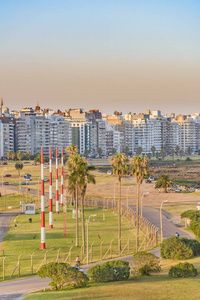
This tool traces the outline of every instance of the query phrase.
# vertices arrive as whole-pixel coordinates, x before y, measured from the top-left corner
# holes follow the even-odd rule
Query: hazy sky
[[[73,0],[69,1],[65,0],[0,0],[0,97],[4,97],[4,105],[14,109],[29,106],[35,106],[38,100],[41,107],[45,107],[65,109],[81,107],[85,109],[99,108],[101,111],[111,113],[116,109],[123,112],[141,112],[147,109],[160,109],[164,112],[189,113],[200,112],[200,0],[188,0],[96,0]]]

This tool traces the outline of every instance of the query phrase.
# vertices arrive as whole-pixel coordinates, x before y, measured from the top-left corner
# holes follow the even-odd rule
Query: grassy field
[[[141,300],[145,299],[152,300],[166,300],[171,299],[180,300],[199,299],[199,293],[200,277],[188,279],[172,279],[167,276],[151,276],[147,277],[135,277],[123,282],[118,282],[99,284],[91,285],[85,288],[78,289],[74,290],[53,292],[46,292],[34,293],[25,297],[24,299],[29,300],[36,300],[57,299],[61,300],[68,299],[82,299],[87,300],[94,299],[92,300],[114,299],[125,300],[134,299]]]
[[[81,257],[81,247],[75,247],[75,219],[72,218],[72,208],[68,208],[67,217],[67,238],[63,238],[63,214],[61,211],[59,215],[54,214],[54,229],[48,229],[48,212],[45,216],[47,224],[46,225],[46,250],[40,250],[40,214],[32,215],[32,223],[29,222],[30,215],[20,215],[14,218],[8,231],[1,245],[1,250],[4,249],[6,258],[6,279],[10,276],[17,262],[18,257],[21,253],[21,275],[29,275],[31,270],[30,263],[31,255],[34,251],[33,262],[33,270],[36,274],[37,269],[44,258],[45,252],[48,251],[47,256],[47,262],[54,261],[56,260],[58,249],[61,248],[60,253],[61,260],[64,261],[69,253],[69,249],[73,246],[72,250],[71,263],[75,263],[75,259],[78,253]],[[94,242],[92,262],[99,260],[100,254],[100,244],[103,240],[103,253],[104,255],[110,245],[111,240],[113,240],[112,256],[117,255],[118,227],[118,216],[110,210],[91,208],[86,208],[85,213],[85,218],[92,214],[97,214],[97,216],[90,219],[89,230],[89,246]],[[122,249],[127,242],[129,237],[131,236],[130,243],[130,251],[132,254],[135,250],[135,230],[126,219],[122,217]],[[82,245],[81,236],[81,219],[79,222],[79,244]],[[0,269],[2,268],[2,253],[1,251],[0,262]],[[126,249],[123,255],[128,255],[128,249]],[[2,272],[0,271],[0,279],[2,279]],[[18,224],[15,229],[14,224]],[[17,270],[14,275],[17,276]],[[109,258],[110,251],[107,258]]]
[[[31,203],[36,203],[38,199],[35,196],[27,194],[27,197],[26,194],[16,193],[14,193],[12,194],[3,195],[0,199],[0,211],[8,210],[12,210],[19,209],[20,205],[20,200],[23,204],[24,202]]]

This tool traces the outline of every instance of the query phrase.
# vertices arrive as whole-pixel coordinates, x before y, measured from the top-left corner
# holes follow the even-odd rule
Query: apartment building
[[[14,118],[6,117],[2,116],[1,118],[0,116],[0,156],[2,157],[6,157],[7,153],[10,151],[14,151],[15,149],[14,135],[15,127],[15,122]]]

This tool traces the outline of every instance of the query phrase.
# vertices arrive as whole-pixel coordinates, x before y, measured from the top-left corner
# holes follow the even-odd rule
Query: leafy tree
[[[26,159],[29,160],[30,160],[31,156],[31,152],[30,151],[26,151]]]
[[[174,159],[175,151],[174,149],[171,149],[171,154],[173,159]]]
[[[183,150],[180,149],[179,152],[179,154],[182,160],[183,153]]]
[[[102,153],[102,149],[99,147],[97,150],[99,156],[101,159]]]
[[[64,165],[65,165],[68,159],[67,155],[65,153],[63,156],[63,161]]]
[[[159,159],[160,155],[159,151],[158,153],[157,151],[155,154],[157,161]]]
[[[89,280],[87,276],[82,272],[66,263],[49,263],[45,265],[44,265],[40,268],[38,272],[38,276],[42,278],[46,278],[47,277],[51,279],[51,282],[48,284],[51,286],[55,289],[62,289],[62,288],[67,286],[76,287],[82,287],[86,286]]]
[[[188,155],[191,155],[192,153],[192,148],[189,146],[188,145],[187,151]]]
[[[152,146],[151,149],[153,157],[155,156],[155,152],[156,150],[155,146]]]
[[[133,258],[131,262],[131,266],[134,274],[146,275],[150,275],[151,272],[160,272],[161,269],[160,264],[160,259],[156,256],[153,254],[143,251],[139,252],[138,252],[133,255]]]
[[[177,145],[175,149],[176,154],[178,157],[178,154],[180,149],[181,148]]]
[[[69,155],[76,155],[78,152],[77,146],[73,145],[70,146],[66,148],[66,153]]]
[[[128,164],[128,159],[125,155],[125,154],[120,153],[111,157],[110,160],[113,170],[113,174],[117,176],[116,177],[119,183],[118,203],[118,250],[120,254],[121,248],[121,181],[122,177],[128,173],[128,167],[127,162]]]
[[[23,163],[21,162],[16,162],[15,167],[18,172],[19,172],[19,176],[20,176],[20,172],[23,168]]]
[[[17,154],[18,161],[19,159],[21,161],[23,159],[24,155],[22,151],[19,151]]]
[[[37,153],[34,159],[34,162],[37,163],[41,163],[41,154],[39,153]]]
[[[138,147],[136,151],[136,152],[137,157],[139,154],[140,156],[143,150],[142,147]]]
[[[11,158],[11,151],[9,151],[6,156],[9,161]]]
[[[162,188],[165,193],[167,193],[167,188],[172,186],[172,182],[170,180],[169,175],[165,174],[164,174],[159,177],[155,186],[156,189],[161,188]]]
[[[129,152],[129,147],[127,146],[125,146],[125,150],[124,148],[126,156],[128,156]],[[115,153],[114,152],[114,154],[115,154]]]
[[[87,149],[85,149],[84,154],[85,158],[87,159],[88,158],[89,150]]]
[[[136,248],[136,252],[137,252],[139,244],[139,202],[140,186],[142,183],[145,175],[147,175],[148,165],[149,165],[149,161],[146,157],[136,156],[138,157],[133,157],[130,161],[130,168],[132,175],[134,175],[136,179],[137,185],[137,203],[136,207],[137,217],[136,223],[137,227]]]
[[[16,156],[15,152],[13,151],[11,151],[11,159],[14,160]]]
[[[114,148],[112,148],[112,155],[115,155],[116,153],[116,149]]]

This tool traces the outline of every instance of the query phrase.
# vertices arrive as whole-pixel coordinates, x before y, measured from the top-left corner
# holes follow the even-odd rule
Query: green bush
[[[60,289],[67,286],[76,287],[82,287],[86,286],[89,280],[87,276],[82,272],[75,268],[70,266],[69,264],[63,263],[50,263],[45,265],[44,265],[39,269],[38,274],[41,278],[45,278],[48,277],[53,281],[48,285],[50,285],[55,289]]]
[[[194,210],[188,210],[186,211],[181,214],[181,218],[185,218],[185,217],[190,219],[191,220],[190,224],[190,228],[194,233],[196,236],[200,237],[200,211]]]
[[[197,240],[193,239],[181,238],[181,241],[189,248],[193,251],[193,255],[196,256],[200,255],[200,244]]]
[[[141,275],[150,275],[151,272],[160,272],[161,269],[160,264],[160,259],[156,256],[154,254],[148,253],[144,251],[140,251],[142,252],[137,252],[133,257],[132,261],[131,262],[131,267],[134,275],[140,274]]]
[[[91,281],[96,282],[106,282],[115,281],[126,280],[129,278],[130,274],[130,270],[129,263],[125,261],[122,261],[117,260],[113,261],[107,262],[101,265],[97,265],[93,267],[88,270],[88,274]]]
[[[171,237],[169,238],[164,240],[162,244],[161,245],[161,257],[165,258],[182,260],[183,259],[188,259],[192,257],[193,256],[193,252],[192,249],[189,248],[189,244],[188,246],[182,241],[183,239],[181,238]]]
[[[187,262],[185,263],[180,263],[176,265],[171,267],[169,271],[169,276],[174,277],[194,277],[198,275],[197,269],[194,268],[193,264],[187,263]]]

